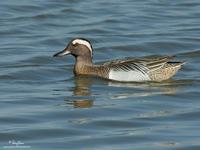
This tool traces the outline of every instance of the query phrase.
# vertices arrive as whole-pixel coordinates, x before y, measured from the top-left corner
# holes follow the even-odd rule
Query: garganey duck
[[[93,49],[91,43],[87,40],[82,38],[78,38],[70,41],[66,48],[62,51],[55,54],[54,57],[62,56],[70,54],[74,56],[76,60],[74,68],[74,74],[77,75],[89,75],[96,76],[116,81],[131,82],[157,81],[161,81],[166,80],[170,78],[175,75],[177,71],[181,68],[182,64],[185,64],[182,62],[172,61],[174,58],[174,56],[153,56],[134,58],[127,58],[114,60],[98,65],[93,64],[92,58],[93,54]]]

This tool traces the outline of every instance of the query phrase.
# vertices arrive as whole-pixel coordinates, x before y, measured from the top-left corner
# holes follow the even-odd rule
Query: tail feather
[[[166,67],[176,67],[181,66],[187,62],[183,61],[185,62],[172,61],[174,62],[171,61],[169,62],[167,62],[165,66]]]

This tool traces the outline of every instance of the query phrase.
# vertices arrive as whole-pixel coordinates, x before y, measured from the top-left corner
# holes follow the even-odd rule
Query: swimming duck
[[[82,38],[75,38],[77,39],[72,39],[64,50],[55,54],[54,57],[58,57],[71,54],[75,57],[76,61],[74,67],[74,75],[86,75],[97,76],[103,78],[117,81],[128,82],[135,82],[154,81],[158,81],[158,82],[169,79],[176,74],[176,73],[181,67],[184,62],[172,61],[174,58],[174,56],[151,56],[135,58],[134,57],[130,58],[118,59],[106,62],[99,65],[94,64],[92,60],[93,56],[93,49],[91,44],[89,40]]]

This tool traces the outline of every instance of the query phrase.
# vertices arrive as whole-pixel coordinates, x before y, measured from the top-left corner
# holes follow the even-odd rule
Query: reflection
[[[92,79],[87,77],[81,76],[77,76],[79,77],[75,77],[74,83],[75,81],[75,86],[73,90],[73,94],[76,96],[90,96],[91,94],[90,88],[92,83]]]
[[[92,99],[91,94],[90,88],[93,81],[93,78],[90,78],[82,76],[77,76],[79,77],[75,77],[74,80],[75,87],[73,88],[72,89],[74,97],[75,99],[70,103],[72,104],[74,108],[89,108],[93,106],[93,104],[94,100]],[[68,103],[69,105],[69,100],[65,100],[67,104]]]
[[[74,108],[89,108],[93,106],[93,100],[89,100],[85,99],[86,100],[74,100],[73,103]]]
[[[74,108],[89,108],[93,107],[94,103],[94,97],[90,96],[96,94],[91,94],[91,86],[95,83],[99,83],[98,86],[98,96],[103,97],[103,99],[123,99],[132,98],[147,97],[151,96],[168,95],[176,95],[184,84],[185,85],[191,84],[191,82],[183,80],[170,80],[162,82],[155,82],[131,83],[117,82],[105,80],[99,80],[96,78],[80,76],[74,78],[74,85],[76,85],[72,88],[73,96],[69,98],[68,96],[66,100],[65,99],[65,103],[71,106],[72,104]],[[180,92],[182,92],[181,89]]]
[[[129,89],[130,87],[131,91],[126,89],[124,92],[121,92],[116,94],[112,94],[111,100],[112,99],[123,99],[133,97],[144,97],[158,95],[162,95],[164,94],[169,95],[173,95],[177,93],[179,84],[181,85],[181,83],[177,81],[173,80],[167,80],[169,81],[161,82],[155,82],[131,83],[127,83],[113,82],[109,82],[108,85],[112,87],[117,87]]]

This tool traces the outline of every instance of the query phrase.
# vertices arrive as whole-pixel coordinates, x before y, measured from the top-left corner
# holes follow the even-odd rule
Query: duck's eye
[[[72,45],[75,47],[77,47],[79,45],[76,43]]]

